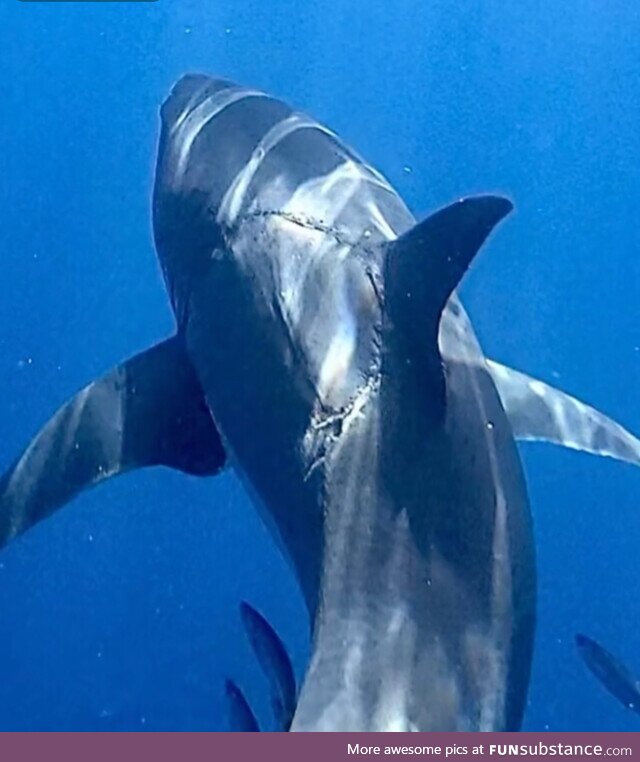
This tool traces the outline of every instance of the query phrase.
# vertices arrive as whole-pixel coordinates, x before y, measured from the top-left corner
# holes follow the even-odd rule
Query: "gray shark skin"
[[[640,715],[640,682],[624,664],[595,640],[583,634],[577,634],[575,638],[576,646],[583,661],[592,674],[596,677],[606,690],[628,709]]]
[[[519,725],[527,685],[534,624],[535,578],[528,506],[516,449],[494,385],[473,366],[454,361],[443,367],[437,343],[440,314],[478,246],[511,205],[497,198],[477,199],[455,205],[414,230],[415,220],[386,181],[352,154],[328,130],[271,98],[219,81],[193,76],[180,82],[164,106],[154,204],[156,244],[182,334],[228,456],[250,485],[300,579],[315,629],[313,654],[291,730],[434,730],[513,729]],[[475,345],[466,349],[481,364],[483,358]]]
[[[537,439],[639,463],[640,443],[621,427],[578,400],[486,359],[454,290],[483,242],[512,205],[492,195],[457,202],[418,224],[393,188],[324,126],[263,93],[197,74],[180,79],[164,104],[153,201],[154,238],[177,323],[177,335],[122,364],[72,398],[36,436],[0,482],[0,544],[6,543],[85,489],[126,470],[161,465],[200,475],[213,475],[229,464],[239,473],[297,577],[307,605],[313,636],[312,654],[291,725],[291,730],[516,730],[520,726],[528,685],[535,621],[535,565],[529,506],[514,438]],[[258,655],[277,678],[281,662],[256,618],[250,621]],[[239,687],[229,681],[228,697],[238,724],[255,731],[257,722]]]

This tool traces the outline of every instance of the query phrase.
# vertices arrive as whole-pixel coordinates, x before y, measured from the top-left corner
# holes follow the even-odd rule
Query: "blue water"
[[[0,15],[0,463],[8,464],[58,406],[93,377],[171,333],[173,324],[150,237],[150,199],[160,105],[173,82],[186,70],[221,74],[279,95],[327,123],[388,176],[419,216],[465,194],[498,190],[515,200],[517,210],[494,235],[463,284],[463,297],[487,354],[572,392],[640,432],[640,130],[640,8],[631,0],[574,0],[507,3],[496,0],[347,0],[306,3],[290,0],[159,0],[154,3],[31,3],[3,0]],[[237,602],[246,597],[266,613],[288,645],[299,673],[305,668],[308,639],[300,594],[233,476],[202,481],[162,470],[130,474],[89,493],[0,553],[0,729],[225,729],[223,679],[229,674],[242,683],[267,722],[265,688],[242,635]],[[541,445],[522,447],[536,526],[541,610],[525,729],[640,730],[640,718],[619,706],[587,673],[573,649],[576,629],[598,638],[640,672],[638,541],[640,537],[640,473],[631,467]]]

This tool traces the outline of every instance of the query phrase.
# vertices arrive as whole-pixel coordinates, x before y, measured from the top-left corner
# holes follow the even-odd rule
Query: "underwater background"
[[[221,75],[277,95],[326,123],[389,178],[419,217],[467,193],[500,192],[514,200],[517,209],[491,238],[462,284],[462,297],[487,355],[563,388],[640,433],[640,6],[632,0],[542,0],[530,4],[491,0],[245,0],[158,0],[152,3],[2,1],[0,15],[0,465],[5,468],[61,403],[108,368],[173,333],[173,321],[151,241],[150,200],[161,104],[175,80],[189,70]],[[243,686],[267,728],[270,722],[266,686],[242,630],[237,604],[246,598],[266,615],[287,644],[300,676],[310,648],[302,599],[286,567],[232,473],[204,481],[158,469],[125,475],[79,497],[71,505],[0,552],[0,730],[223,730],[226,726],[224,679],[229,675]],[[572,641],[577,630],[594,636],[640,674],[640,472],[630,466],[540,444],[521,446],[534,516],[539,570],[539,622],[525,730],[640,730],[640,717],[622,708],[585,670]]]

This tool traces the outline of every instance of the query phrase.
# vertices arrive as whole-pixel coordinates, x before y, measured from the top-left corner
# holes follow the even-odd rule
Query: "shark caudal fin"
[[[547,441],[567,448],[613,458],[638,466],[640,462],[640,440],[612,419],[585,403],[541,381],[488,359],[487,367],[495,384],[503,406],[508,417],[515,438],[524,441]]]
[[[441,314],[450,296],[459,283],[479,249],[492,230],[512,209],[511,201],[495,196],[480,196],[459,201],[435,213],[396,240],[386,245],[384,264],[384,292],[387,326],[394,352],[402,355],[407,363],[415,366],[433,387],[431,391],[435,409],[440,417],[444,414],[445,400],[445,384],[438,342],[438,332]]]
[[[0,547],[48,516],[82,491],[123,472],[147,466],[163,465],[196,475],[216,474],[225,464],[225,453],[196,377],[179,338],[172,338],[134,357],[87,386],[61,408],[41,430],[0,481]]]

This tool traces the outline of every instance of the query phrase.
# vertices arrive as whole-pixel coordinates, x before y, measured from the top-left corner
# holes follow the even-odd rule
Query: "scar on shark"
[[[198,476],[214,476],[227,466],[236,470],[295,575],[306,602],[313,647],[299,691],[272,630],[254,609],[243,608],[243,619],[259,663],[268,678],[280,724],[293,730],[518,730],[528,690],[536,611],[535,553],[528,500],[516,440],[541,440],[639,465],[640,442],[624,428],[586,404],[542,382],[485,358],[456,290],[480,247],[513,206],[507,199],[489,195],[458,200],[418,223],[389,182],[321,123],[261,91],[199,74],[180,78],[163,105],[153,201],[154,240],[176,322],[176,334],[105,373],[60,408],[5,473],[0,484],[0,544],[6,544],[87,489],[121,473],[160,465]],[[238,724],[254,731],[259,725],[242,690],[230,678],[226,691]]]

